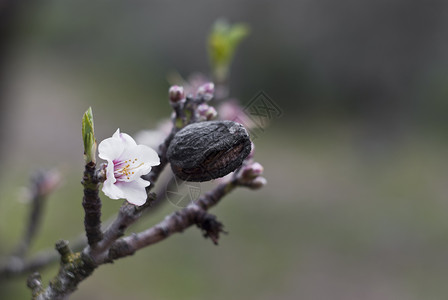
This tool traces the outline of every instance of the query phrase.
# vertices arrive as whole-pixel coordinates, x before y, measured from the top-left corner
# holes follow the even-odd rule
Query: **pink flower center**
[[[135,170],[144,165],[144,162],[141,163],[137,165],[136,162],[137,162],[137,158],[133,159],[131,159],[123,161],[119,161],[115,162],[114,160],[114,175],[117,180],[121,179],[125,179],[122,177],[126,177],[129,180],[132,175],[135,174]]]

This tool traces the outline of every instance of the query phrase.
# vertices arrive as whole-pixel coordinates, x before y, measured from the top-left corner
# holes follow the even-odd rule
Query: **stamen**
[[[115,167],[119,167],[122,165],[124,165],[124,167],[116,169],[115,172],[118,176],[115,177],[120,177],[124,175],[129,181],[131,173],[132,174],[135,174],[135,172],[131,170],[135,170],[144,165],[144,162],[139,164],[139,165],[131,167],[131,160],[133,165],[137,159],[136,157],[133,162],[132,159],[131,159],[120,162],[115,165]]]

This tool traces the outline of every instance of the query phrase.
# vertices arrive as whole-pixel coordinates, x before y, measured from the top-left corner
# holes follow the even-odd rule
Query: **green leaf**
[[[229,68],[234,57],[236,48],[249,33],[249,28],[247,25],[239,23],[230,26],[226,21],[218,20],[215,23],[208,39],[208,48],[209,58],[212,66],[212,70],[216,80],[223,81],[227,78]]]
[[[82,120],[82,134],[84,146],[84,156],[86,163],[92,162],[96,162],[96,143],[94,135],[94,128],[93,115],[91,107],[84,113]]]

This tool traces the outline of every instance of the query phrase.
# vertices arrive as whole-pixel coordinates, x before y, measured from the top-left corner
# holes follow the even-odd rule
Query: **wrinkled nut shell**
[[[241,124],[231,121],[209,121],[190,124],[181,130],[176,134],[171,142],[167,152],[167,157],[171,165],[172,170],[176,176],[185,181],[206,181],[224,176],[235,170],[242,165],[243,160],[248,156],[251,150],[251,142],[248,134],[246,130]]]

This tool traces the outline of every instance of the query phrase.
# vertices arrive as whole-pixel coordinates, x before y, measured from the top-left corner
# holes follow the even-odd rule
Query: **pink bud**
[[[39,174],[39,178],[36,182],[37,191],[40,195],[45,196],[49,195],[52,192],[59,186],[62,180],[62,178],[60,172],[56,170],[49,170],[47,171],[43,171]]]
[[[255,178],[261,175],[262,174],[264,169],[262,165],[257,162],[255,162],[246,166],[245,166],[242,172],[242,176],[243,180],[250,180]]]
[[[205,116],[207,120],[211,120],[215,118],[216,118],[217,114],[217,112],[214,107],[209,107],[208,111],[207,111]]]
[[[257,177],[251,182],[249,187],[252,189],[258,189],[266,185],[267,184],[267,180],[263,177],[259,176],[260,177]]]
[[[217,112],[214,107],[208,105],[204,103],[197,107],[197,111],[200,117],[201,117],[206,120],[210,120],[214,119],[217,115]]]
[[[263,173],[264,169],[262,165],[260,163],[256,162],[254,162],[251,167],[252,169],[252,171],[253,175],[258,176],[259,176]]]
[[[205,115],[208,110],[210,106],[204,103],[202,104],[197,107],[197,111],[200,116],[205,116]]]
[[[185,95],[183,87],[175,85],[169,88],[169,98],[171,102],[176,103],[182,100],[183,99],[185,99]]]
[[[204,98],[204,100],[208,101],[212,99],[214,94],[215,86],[214,88],[214,83],[210,82],[200,86],[197,90],[196,94]]]

